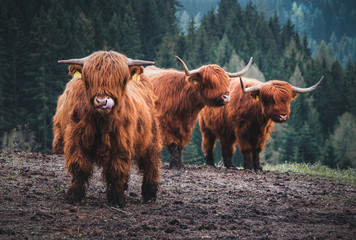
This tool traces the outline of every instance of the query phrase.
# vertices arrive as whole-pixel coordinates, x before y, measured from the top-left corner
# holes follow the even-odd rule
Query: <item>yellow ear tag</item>
[[[198,83],[197,81],[193,81],[193,82],[196,86]]]
[[[140,81],[140,76],[136,73],[135,73],[132,78],[133,81]]]
[[[259,97],[260,96],[256,95],[256,101],[259,101]]]
[[[81,73],[78,71],[76,71],[73,76],[75,78],[79,78],[77,79],[81,78]]]

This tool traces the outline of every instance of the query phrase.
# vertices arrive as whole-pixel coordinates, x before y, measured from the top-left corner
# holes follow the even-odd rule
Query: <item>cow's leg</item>
[[[176,167],[177,169],[181,169],[179,168],[183,167],[182,156],[182,147],[180,144],[172,143],[167,147],[167,148],[170,154],[170,161],[169,168],[173,168]]]
[[[235,168],[237,167],[233,164],[232,160],[234,152],[235,152],[234,141],[229,141],[223,140],[221,141],[221,145],[223,160],[224,164],[226,168]]]
[[[160,148],[156,145],[148,150],[146,155],[138,159],[138,165],[139,169],[143,174],[143,180],[141,189],[141,193],[144,202],[152,201],[156,201],[160,177],[161,159],[161,152]]]
[[[54,154],[59,154],[63,153],[63,136],[61,128],[59,123],[54,123],[53,130],[53,138],[52,147],[53,145],[52,152]]]
[[[89,177],[91,176],[92,172],[92,164],[88,161],[86,165],[82,164],[81,165],[79,161],[75,162],[68,162],[67,164],[70,174],[71,172],[72,177],[71,184],[65,195],[65,199],[70,202],[79,202],[83,199],[85,195],[86,187],[88,184]]]
[[[202,150],[204,153],[205,157],[205,161],[207,165],[215,166],[214,159],[214,151],[216,139],[216,136],[212,134],[210,130],[206,128],[202,128],[201,126],[202,138]],[[203,127],[203,125],[200,121],[200,123]]]
[[[253,154],[253,167],[255,171],[260,170],[262,171],[262,168],[260,164],[260,159],[259,155],[261,151],[261,150],[258,149],[254,151]]]
[[[206,135],[202,140],[202,149],[205,155],[205,161],[207,165],[215,166],[214,159],[214,153],[215,143],[216,139],[215,136],[210,135]]]
[[[251,170],[255,169],[253,167],[253,154],[251,150],[245,150],[247,151],[242,151],[243,159],[243,166],[245,170]]]
[[[106,165],[104,166],[103,173],[105,177],[106,182],[107,186],[107,200],[109,204],[116,205],[120,207],[124,207],[126,202],[126,198],[124,192],[128,187],[129,174],[131,165],[131,160],[124,159],[110,159]]]

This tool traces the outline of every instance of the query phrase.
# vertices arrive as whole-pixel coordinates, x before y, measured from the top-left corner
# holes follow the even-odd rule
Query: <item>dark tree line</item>
[[[196,68],[204,64],[214,63],[230,68],[233,58],[237,56],[246,61],[253,55],[255,63],[266,79],[278,79],[292,82],[303,87],[312,85],[324,74],[325,79],[322,85],[313,93],[299,96],[292,106],[292,113],[289,121],[277,127],[263,154],[264,161],[276,163],[286,161],[309,162],[321,161],[333,167],[355,167],[355,162],[352,158],[355,147],[353,138],[345,134],[355,131],[356,102],[356,63],[350,62],[344,70],[339,62],[330,58],[324,45],[320,47],[316,59],[312,58],[306,36],[299,35],[290,21],[281,26],[277,15],[267,18],[251,3],[244,9],[234,0],[221,0],[217,12],[211,11],[204,15],[198,28],[191,18],[186,35],[178,31],[175,14],[180,5],[175,0],[134,0],[85,1],[51,0],[42,1],[26,0],[5,1],[0,8],[0,58],[1,62],[0,81],[0,121],[1,147],[9,146],[11,132],[21,133],[21,142],[32,142],[27,150],[48,152],[51,150],[52,132],[51,126],[57,100],[69,78],[66,66],[58,65],[56,60],[77,57],[83,57],[97,50],[115,50],[123,53],[130,57],[156,61],[157,66],[166,68],[171,67],[181,69],[174,58],[175,54],[184,59],[189,68]],[[197,125],[194,131],[191,144],[187,146],[184,155],[184,162],[204,162],[200,146],[201,136]],[[240,156],[236,153],[235,162],[239,164]],[[342,139],[349,144],[350,148],[345,148]]]

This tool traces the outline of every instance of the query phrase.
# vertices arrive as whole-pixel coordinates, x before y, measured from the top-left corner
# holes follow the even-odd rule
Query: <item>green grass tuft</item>
[[[348,183],[354,186],[356,185],[356,173],[355,169],[350,168],[345,170],[337,169],[332,169],[326,166],[321,164],[320,162],[317,162],[313,164],[305,163],[287,163],[275,165],[268,164],[264,165],[263,169],[265,170],[283,172],[291,172],[304,175],[310,175],[322,177],[326,178],[330,180],[343,182]]]

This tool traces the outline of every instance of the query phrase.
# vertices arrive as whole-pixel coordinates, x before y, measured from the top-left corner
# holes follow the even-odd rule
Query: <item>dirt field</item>
[[[64,202],[64,194],[70,182],[70,177],[65,169],[63,156],[16,152],[10,153],[0,151],[0,191],[0,239],[174,239],[356,239],[356,187],[317,178],[272,172],[251,172],[203,166],[188,165],[182,170],[169,170],[165,164],[162,170],[161,184],[157,201],[153,203],[143,204],[140,193],[141,185],[141,176],[137,174],[136,167],[132,170],[127,197],[127,203],[124,210],[108,206],[106,201],[105,188],[99,169],[96,170],[89,187],[85,200],[75,205]]]

